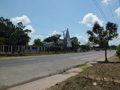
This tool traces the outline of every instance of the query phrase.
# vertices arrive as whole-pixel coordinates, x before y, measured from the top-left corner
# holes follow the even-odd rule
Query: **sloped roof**
[[[67,29],[66,33],[65,40],[67,43],[67,47],[72,47],[70,37],[68,29]]]

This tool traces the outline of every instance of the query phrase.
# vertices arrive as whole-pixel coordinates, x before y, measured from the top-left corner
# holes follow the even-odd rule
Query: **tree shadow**
[[[97,63],[103,63],[108,64],[106,63],[110,64],[109,63],[113,64],[116,63],[120,63],[120,61],[107,61],[109,62],[103,61],[97,61]]]
[[[99,64],[111,64],[120,63],[120,61],[107,61],[109,62],[101,61],[95,61],[97,62],[93,62],[89,63],[92,65]]]

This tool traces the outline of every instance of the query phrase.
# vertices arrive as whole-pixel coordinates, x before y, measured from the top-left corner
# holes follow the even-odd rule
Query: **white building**
[[[66,35],[64,36],[65,40],[67,43],[67,47],[72,47],[70,37],[69,32],[67,27]]]

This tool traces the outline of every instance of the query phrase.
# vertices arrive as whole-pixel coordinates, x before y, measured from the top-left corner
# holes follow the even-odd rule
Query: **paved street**
[[[104,58],[104,51],[98,51],[96,52],[81,53],[71,54],[54,55],[48,56],[44,56],[28,57],[20,58],[4,59],[0,59],[0,86],[3,85],[11,85],[25,81],[36,77],[47,75],[53,73],[58,72],[65,69],[73,66],[74,65],[82,64],[83,63],[87,61],[92,61],[97,60],[103,58]],[[113,55],[114,55],[115,51],[108,51],[108,56]]]

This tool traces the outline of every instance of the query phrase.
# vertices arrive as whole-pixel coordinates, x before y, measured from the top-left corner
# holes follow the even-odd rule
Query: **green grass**
[[[88,70],[94,66],[90,66],[88,67],[83,69],[83,71],[78,74],[87,75],[88,74]]]
[[[79,65],[77,65],[73,68],[76,68],[84,66],[89,62],[85,62],[86,63]]]

